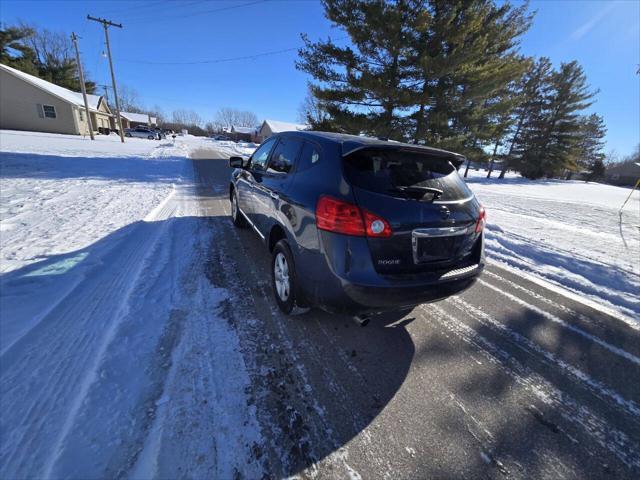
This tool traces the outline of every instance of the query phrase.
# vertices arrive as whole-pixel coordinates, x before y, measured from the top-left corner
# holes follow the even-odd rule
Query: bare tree
[[[224,126],[223,124],[218,121],[214,120],[215,121],[210,121],[205,124],[205,130],[209,133],[217,133],[221,132]]]
[[[237,114],[237,121],[236,125],[242,127],[256,127],[258,123],[258,118],[253,112],[249,111],[239,111]]]
[[[139,113],[147,113],[140,99],[139,93],[135,88],[129,87],[126,85],[120,85],[118,89],[118,98],[120,103],[120,107],[122,111],[128,112]]]
[[[230,129],[232,126],[247,127],[256,127],[258,123],[258,118],[252,111],[242,111],[237,109],[225,107],[218,110],[214,122]]]
[[[156,117],[158,125],[162,125],[166,120],[166,117],[164,112],[162,108],[158,104],[154,104],[149,111],[149,115]]]
[[[75,51],[69,35],[63,32],[56,32],[31,25],[21,22],[16,29],[22,33],[21,42],[25,51],[30,51],[29,59],[35,68],[38,76],[57,85],[77,91],[80,87],[77,71]],[[85,85],[88,92],[93,93],[96,87],[95,83],[87,80]]]
[[[326,121],[329,117],[326,109],[320,101],[314,96],[310,89],[298,108],[298,121],[304,124],[319,125]]]
[[[184,109],[174,110],[172,114],[173,123],[175,123],[190,127],[200,127],[203,123],[203,119],[198,113],[193,110]]]

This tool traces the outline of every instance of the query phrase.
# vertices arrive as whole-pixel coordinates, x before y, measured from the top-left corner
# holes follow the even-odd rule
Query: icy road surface
[[[272,299],[266,250],[254,232],[234,229],[228,217],[227,185],[229,172],[223,157],[240,152],[236,146],[195,147],[186,141],[177,145],[130,142],[131,156],[109,156],[111,164],[92,151],[89,178],[69,159],[3,155],[2,178],[27,200],[27,179],[43,191],[42,213],[17,204],[3,214],[3,243],[14,256],[0,278],[0,478],[249,478],[297,476],[301,478],[637,478],[640,474],[640,332],[630,324],[497,265],[490,265],[479,283],[459,297],[373,320],[367,328],[359,328],[347,318],[315,311],[293,318],[281,315]],[[55,213],[52,190],[63,173],[68,190],[61,204],[74,209],[78,237],[65,214],[52,227],[42,219]],[[40,238],[33,246],[23,231],[38,218]],[[83,208],[70,206],[77,197],[88,200]],[[3,202],[16,197],[1,191]]]

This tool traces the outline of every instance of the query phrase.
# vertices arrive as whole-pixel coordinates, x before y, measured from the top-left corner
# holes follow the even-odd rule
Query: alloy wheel
[[[289,268],[287,260],[284,254],[278,251],[274,264],[274,274],[276,290],[279,297],[285,303],[289,297],[290,289],[289,272]]]

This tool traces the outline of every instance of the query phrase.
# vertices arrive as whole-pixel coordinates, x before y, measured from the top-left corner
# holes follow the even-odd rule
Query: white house
[[[81,93],[72,91],[0,63],[0,128],[5,129],[24,130],[57,133],[85,135],[89,133],[83,97]],[[115,129],[114,117],[108,107],[102,96],[87,94],[89,108],[94,132],[100,129]]]
[[[258,142],[263,142],[267,138],[274,134],[289,131],[299,131],[311,129],[309,125],[291,123],[287,122],[272,120],[264,120],[264,121],[258,131],[257,138]]]
[[[121,111],[120,114],[122,122],[123,128],[134,128],[138,126],[142,126],[157,127],[157,118],[150,115],[142,113],[124,112]]]

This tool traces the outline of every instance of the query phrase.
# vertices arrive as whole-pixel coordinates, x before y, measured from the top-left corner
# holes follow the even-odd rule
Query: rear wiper
[[[407,194],[410,198],[421,199],[427,194],[432,194],[431,201],[434,201],[441,197],[443,193],[443,191],[439,189],[431,187],[417,186],[397,186],[392,189],[388,191],[395,192],[399,192]]]

